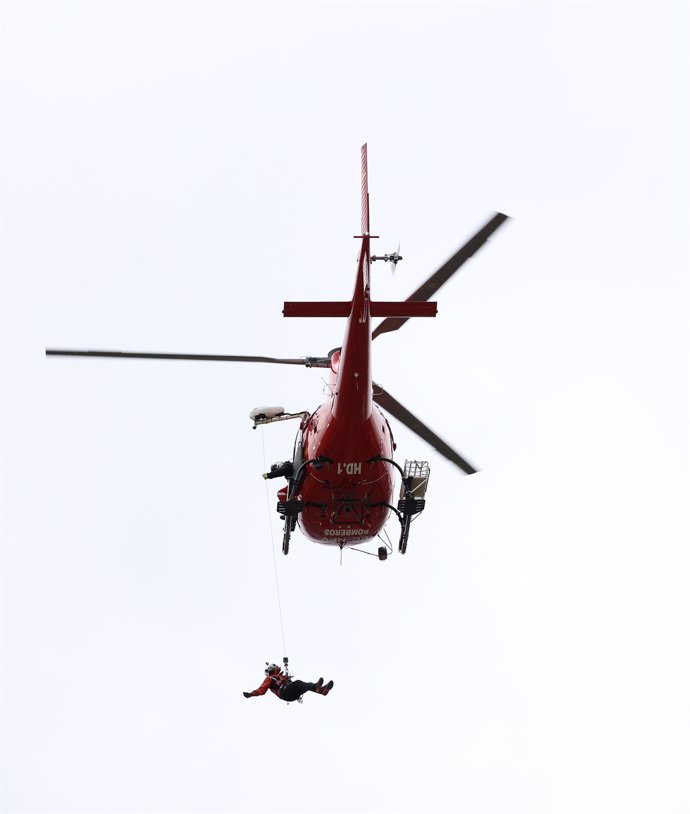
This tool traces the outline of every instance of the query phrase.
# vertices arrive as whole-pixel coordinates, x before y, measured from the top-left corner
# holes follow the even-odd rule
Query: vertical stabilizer
[[[355,426],[369,418],[373,408],[370,359],[371,353],[371,322],[369,280],[369,255],[370,233],[367,152],[367,143],[361,146],[361,235],[357,236],[361,241],[354,290],[340,356],[332,409],[332,415],[337,419],[349,422],[349,426]]]
[[[369,204],[368,181],[367,154],[367,144],[365,143],[361,149],[361,235],[368,235],[370,230],[369,217]]]

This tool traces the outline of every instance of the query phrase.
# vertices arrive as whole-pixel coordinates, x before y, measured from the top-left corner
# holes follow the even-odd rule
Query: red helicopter
[[[315,542],[342,547],[357,545],[379,537],[392,510],[400,520],[399,552],[406,553],[411,521],[424,509],[430,467],[426,461],[406,461],[403,468],[392,458],[396,447],[388,420],[381,408],[393,416],[469,475],[477,470],[372,379],[371,351],[373,338],[399,328],[411,317],[436,317],[437,304],[428,300],[478,250],[508,217],[497,212],[475,235],[403,302],[372,301],[370,293],[370,263],[380,260],[396,265],[402,258],[398,252],[378,256],[370,254],[370,235],[367,145],[361,147],[361,234],[355,237],[361,241],[353,296],[350,301],[324,302],[284,302],[284,317],[342,317],[347,320],[343,344],[324,357],[280,358],[257,356],[178,354],[83,350],[46,349],[47,356],[87,356],[124,358],[251,362],[298,365],[330,369],[330,398],[313,412],[286,413],[282,407],[257,408],[249,414],[255,426],[293,418],[300,420],[292,459],[273,466],[264,478],[286,477],[287,484],[279,491],[277,509],[284,522],[282,551],[288,555],[291,534],[298,523],[306,537]],[[402,481],[397,505],[393,505],[395,470],[399,471]],[[378,559],[385,560],[391,548],[389,543],[378,548]],[[372,318],[383,317],[383,321],[372,331]]]

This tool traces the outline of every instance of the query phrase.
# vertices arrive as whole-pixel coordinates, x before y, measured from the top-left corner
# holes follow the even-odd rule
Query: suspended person
[[[277,697],[287,702],[295,701],[308,691],[327,696],[334,684],[332,680],[324,685],[323,678],[319,678],[317,682],[312,683],[299,680],[292,680],[288,673],[283,671],[277,664],[267,664],[265,671],[266,678],[258,688],[250,692],[242,692],[245,698],[264,695],[270,689]]]

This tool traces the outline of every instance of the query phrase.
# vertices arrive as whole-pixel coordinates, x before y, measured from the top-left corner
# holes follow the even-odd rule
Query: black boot
[[[333,687],[335,683],[331,680],[320,690],[320,694],[325,695],[323,696],[328,695],[328,694]]]

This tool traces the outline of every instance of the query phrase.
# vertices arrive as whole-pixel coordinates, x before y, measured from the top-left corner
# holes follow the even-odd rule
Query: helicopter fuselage
[[[392,506],[394,487],[394,467],[392,460],[395,445],[387,419],[374,401],[371,358],[372,342],[372,317],[408,318],[414,316],[436,316],[437,303],[428,301],[372,302],[370,295],[370,243],[366,144],[362,149],[362,213],[359,256],[352,300],[343,302],[285,302],[283,313],[285,317],[346,317],[347,321],[342,347],[330,353],[331,397],[311,415],[303,420],[297,440],[289,485],[279,493],[279,511],[294,512],[303,533],[312,541],[341,547],[362,543],[377,537],[386,523]]]
[[[376,537],[382,530],[388,519],[394,491],[394,473],[391,464],[374,458],[392,458],[394,445],[388,422],[375,404],[370,415],[358,424],[351,424],[334,414],[332,398],[316,410],[307,421],[303,436],[303,453],[305,461],[316,461],[305,466],[305,475],[299,486],[298,499],[305,504],[298,521],[302,531],[310,540],[321,543],[344,545],[361,543]]]
[[[370,298],[368,217],[364,217],[354,294],[350,303],[343,346],[330,354],[331,397],[303,422],[297,440],[291,496],[303,505],[298,521],[304,535],[316,542],[341,546],[361,543],[376,537],[386,524],[393,499],[394,481],[393,466],[384,459],[391,459],[395,446],[388,421],[373,400],[371,364],[371,327],[372,305]],[[320,315],[328,310],[327,304],[305,304],[299,309],[296,304],[286,304],[285,314],[301,311],[301,315]]]

